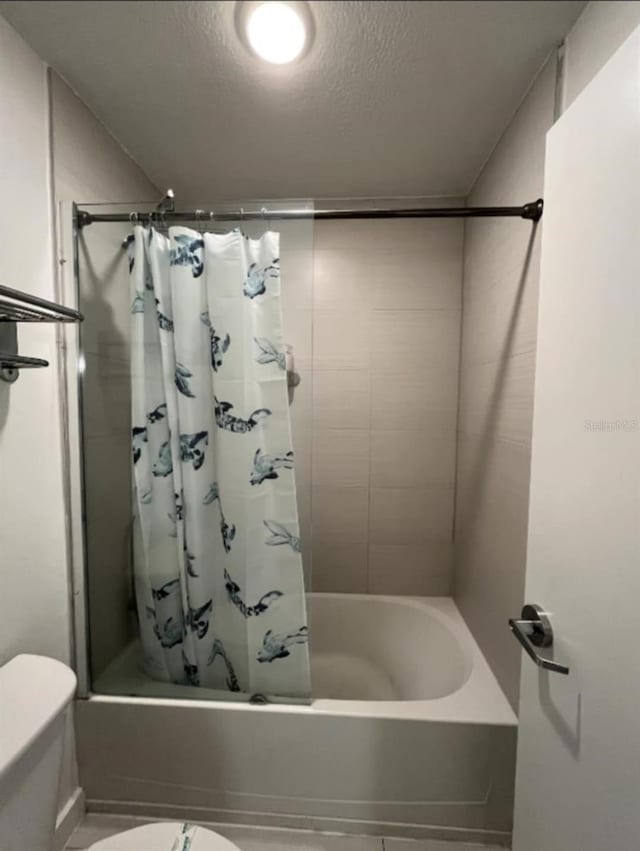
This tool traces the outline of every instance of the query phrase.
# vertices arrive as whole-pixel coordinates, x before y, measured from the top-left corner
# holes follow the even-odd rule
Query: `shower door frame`
[[[67,466],[65,487],[66,531],[68,570],[68,596],[71,618],[70,659],[78,680],[77,698],[88,699],[95,694],[91,666],[91,640],[89,594],[89,564],[87,540],[87,524],[85,436],[85,421],[83,403],[85,351],[83,345],[82,322],[61,326],[59,376],[62,400],[63,422],[63,453]],[[62,303],[78,308],[81,302],[80,271],[78,242],[81,231],[77,224],[79,208],[98,206],[90,202],[60,201],[55,219],[58,278],[58,296]],[[221,693],[217,700],[232,704],[249,702],[252,696],[246,693],[246,701]],[[296,699],[285,699],[285,705],[296,705],[301,702]],[[115,203],[103,206],[120,207],[124,205]],[[301,705],[309,705],[305,699]]]
[[[78,682],[76,698],[87,699],[91,696],[90,637],[88,618],[87,558],[86,545],[84,459],[83,378],[84,351],[82,344],[82,324],[65,325],[60,346],[60,381],[63,416],[63,456],[68,463],[66,494],[66,533],[68,558],[68,597],[71,614],[70,657]],[[59,205],[56,218],[56,241],[59,276],[58,282],[59,294],[63,303],[77,308],[80,302],[80,288],[78,254],[78,231],[76,224],[76,202],[62,201]]]

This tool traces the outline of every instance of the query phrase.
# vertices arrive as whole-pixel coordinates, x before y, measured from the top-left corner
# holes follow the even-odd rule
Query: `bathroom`
[[[0,104],[4,238],[0,255],[0,556],[0,851],[275,849],[294,851],[630,850],[637,845],[640,765],[634,714],[639,656],[634,627],[638,556],[638,280],[640,2],[297,0],[138,0],[131,2],[0,0]]]

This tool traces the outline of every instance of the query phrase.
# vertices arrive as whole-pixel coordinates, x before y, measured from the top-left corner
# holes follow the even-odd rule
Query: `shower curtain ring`
[[[138,221],[138,216],[137,212],[130,212],[129,216],[129,220],[131,224],[136,224]]]

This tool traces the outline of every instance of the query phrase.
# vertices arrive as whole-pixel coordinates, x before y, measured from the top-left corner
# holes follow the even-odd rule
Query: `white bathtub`
[[[77,703],[76,717],[81,781],[92,810],[208,821],[243,822],[367,833],[508,842],[511,825],[516,719],[452,600],[445,598],[410,598],[361,595],[316,594],[309,597],[313,695],[312,705],[255,705],[198,699],[207,693],[184,686],[169,686],[143,680],[130,652],[97,684],[110,691],[117,687],[145,697],[98,695]]]
[[[448,598],[419,598],[366,595],[312,594],[310,607],[313,710],[381,717],[513,725],[517,720],[453,601]]]

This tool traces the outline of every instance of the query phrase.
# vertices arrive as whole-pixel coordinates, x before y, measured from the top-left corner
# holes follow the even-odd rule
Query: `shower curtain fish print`
[[[269,232],[254,241],[236,230],[225,234],[198,233],[183,227],[170,228],[168,237],[153,229],[137,227],[129,244],[132,347],[132,457],[134,500],[134,577],[144,669],[151,678],[178,684],[281,697],[306,698],[310,696],[308,633],[295,484],[281,313],[278,233]]]

